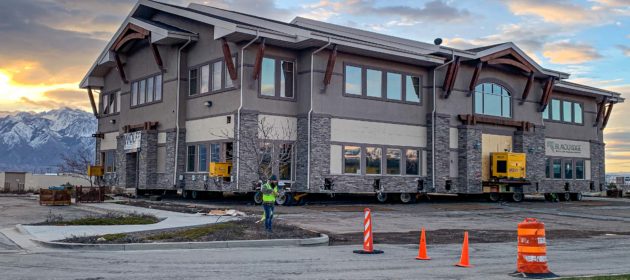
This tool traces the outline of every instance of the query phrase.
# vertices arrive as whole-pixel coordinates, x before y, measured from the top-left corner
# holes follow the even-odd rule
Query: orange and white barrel
[[[545,274],[550,273],[547,265],[546,242],[544,223],[540,222],[534,218],[526,218],[524,221],[518,224],[518,243],[517,266],[517,272],[528,274]]]
[[[363,250],[366,252],[372,252],[373,250],[373,240],[372,229],[371,212],[369,208],[365,208],[364,211],[364,231]]]

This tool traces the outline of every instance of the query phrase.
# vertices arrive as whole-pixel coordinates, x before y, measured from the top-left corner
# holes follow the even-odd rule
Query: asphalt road
[[[514,243],[495,243],[491,244],[471,244],[471,258],[472,268],[462,268],[453,266],[459,259],[460,245],[428,246],[431,261],[416,261],[417,245],[377,245],[376,249],[382,249],[386,253],[379,255],[358,255],[351,252],[359,246],[248,248],[197,250],[103,252],[68,251],[60,252],[0,254],[1,279],[145,279],[149,280],[170,279],[392,279],[515,279],[507,275],[515,270],[516,247]],[[625,273],[630,272],[628,265],[630,258],[630,238],[606,237],[551,243],[548,248],[551,271],[562,276]]]

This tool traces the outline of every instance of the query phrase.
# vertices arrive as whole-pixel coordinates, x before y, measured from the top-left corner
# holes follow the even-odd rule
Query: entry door
[[[490,176],[490,168],[491,164],[490,159],[490,153],[499,152],[512,151],[512,136],[499,135],[487,134],[482,134],[482,180],[489,180]]]

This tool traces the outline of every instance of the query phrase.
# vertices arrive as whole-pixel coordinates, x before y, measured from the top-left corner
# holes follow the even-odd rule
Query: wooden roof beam
[[[599,125],[602,118],[604,116],[605,106],[607,102],[607,97],[604,97],[602,101],[599,103],[596,120],[593,126],[597,126]]]
[[[324,85],[324,89],[330,84],[334,68],[336,62],[337,54],[337,45],[335,44],[332,50],[329,55],[327,63],[326,71],[324,77],[323,83]]]
[[[225,38],[222,38],[222,49],[227,70],[232,81],[236,81],[238,77],[237,71],[234,62],[232,58],[232,54],[228,42]]]
[[[609,118],[610,118],[614,103],[612,102],[610,102],[608,106],[606,111],[606,115],[603,122],[601,129],[603,130],[606,127],[609,120]]]
[[[470,83],[469,86],[469,91],[468,96],[471,96],[473,93],[476,86],[478,82],[479,77],[483,67],[484,62],[480,61],[477,64]]]
[[[446,99],[450,96],[450,92],[451,93],[455,83],[460,65],[460,57],[456,57],[454,62],[449,65],[448,69],[447,76],[445,79],[443,87],[443,98]]]
[[[541,98],[540,105],[540,112],[543,112],[546,108],[550,99],[551,94],[552,94],[554,83],[555,81],[553,77],[549,77],[546,82],[544,86],[543,94]]]
[[[502,58],[498,58],[486,62],[489,63],[487,64],[494,65],[503,64],[513,66],[522,70],[526,72],[533,72],[534,70],[535,69],[529,67],[529,66],[517,61],[512,59]]]
[[[254,66],[253,73],[253,79],[256,80],[259,78],[262,65],[261,66],[264,55],[265,49],[265,38],[262,38],[262,40],[259,46]]]
[[[96,104],[95,99],[93,95],[93,92],[91,87],[88,87],[87,90],[88,90],[88,94],[90,101],[91,106],[93,111],[94,116],[98,118],[98,113]]]
[[[154,57],[154,59],[158,67],[162,70],[164,69],[163,64],[163,62],[157,45],[152,43],[151,46],[152,53]]]
[[[121,79],[124,83],[128,83],[128,81],[125,74],[122,62],[121,62],[119,54],[115,52],[114,55],[117,68],[118,71]]]
[[[531,88],[535,80],[534,76],[534,72],[530,72],[526,85],[521,98],[520,104],[523,104],[527,98],[530,92],[531,92]]]

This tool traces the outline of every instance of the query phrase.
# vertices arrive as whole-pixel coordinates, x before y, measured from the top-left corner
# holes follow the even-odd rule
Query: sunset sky
[[[435,0],[431,1],[409,0],[336,0],[220,0],[206,1],[162,0],[171,3],[181,5],[195,2],[287,21],[296,16],[301,16],[431,43],[436,36],[445,39],[445,45],[463,48],[513,41],[544,67],[571,73],[571,81],[621,92],[625,98],[630,98],[630,0],[585,0],[581,1],[547,0]],[[78,83],[135,3],[130,0],[1,0],[0,8],[0,117],[4,111],[40,111],[66,106],[88,110],[89,102],[85,91],[78,89]],[[626,125],[630,117],[630,100],[624,104],[616,106],[606,132],[608,172],[630,171],[630,128]]]

